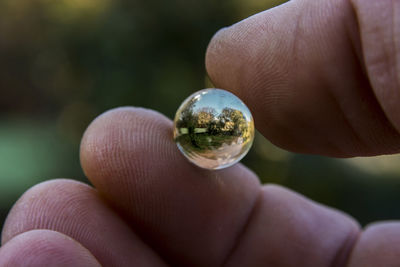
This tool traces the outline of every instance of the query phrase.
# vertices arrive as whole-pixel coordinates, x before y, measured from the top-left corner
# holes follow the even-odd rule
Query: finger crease
[[[245,234],[247,229],[248,229],[250,223],[251,223],[252,219],[256,213],[256,211],[260,205],[262,197],[262,190],[260,189],[257,196],[254,201],[246,219],[243,225],[238,232],[230,250],[228,251],[227,255],[222,262],[221,266],[226,266],[229,260],[238,248],[241,242],[240,242]]]
[[[351,257],[352,252],[361,234],[359,231],[357,235],[349,234],[349,235],[341,247],[340,247],[335,256],[330,267],[340,267],[347,266]]]

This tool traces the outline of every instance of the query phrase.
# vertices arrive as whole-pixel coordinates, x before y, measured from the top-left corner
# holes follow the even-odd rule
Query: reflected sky
[[[207,89],[197,92],[188,98],[193,97],[195,101],[194,108],[194,112],[198,112],[203,109],[211,107],[217,111],[217,113],[221,113],[224,108],[228,107],[232,109],[240,110],[248,121],[252,120],[252,117],[250,111],[244,103],[238,98],[233,94],[223,90],[217,89]]]

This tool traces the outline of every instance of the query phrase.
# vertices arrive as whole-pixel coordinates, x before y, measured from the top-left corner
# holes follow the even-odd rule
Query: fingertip
[[[84,267],[97,267],[101,266],[95,257],[84,247],[76,241],[69,237],[58,232],[47,230],[32,230],[16,236],[10,240],[0,248],[0,266],[3,267],[25,266],[33,267],[52,266],[65,267],[69,266]]]
[[[161,125],[166,129],[172,127],[171,121],[163,115],[155,111],[148,109],[136,107],[118,107],[105,112],[100,115],[90,123],[83,135],[80,148],[81,148],[81,160],[86,160],[86,156],[90,155],[90,153],[97,149],[98,144],[105,140],[114,144],[121,138],[122,133],[118,133],[119,129],[123,128],[127,124],[131,124],[140,127],[146,127],[149,121],[151,123],[156,122]],[[157,120],[148,120],[149,117],[157,117]],[[152,132],[148,132],[149,135],[155,134]],[[171,139],[172,137],[172,129],[171,131]],[[133,134],[137,134],[134,131]],[[101,152],[100,150],[95,152]]]
[[[1,236],[1,244],[4,244],[19,234],[21,234],[21,229],[31,215],[44,216],[38,220],[45,220],[48,215],[43,214],[41,208],[44,208],[40,205],[34,205],[37,203],[42,203],[41,201],[48,203],[51,201],[45,201],[50,192],[59,198],[68,197],[63,200],[69,201],[80,195],[93,194],[93,188],[86,184],[75,180],[59,178],[61,179],[54,179],[42,182],[33,186],[24,193],[12,207],[5,221]],[[72,194],[65,193],[69,191]],[[53,201],[53,205],[57,201]],[[23,229],[26,231],[29,229]]]
[[[275,23],[272,19],[276,11],[268,10],[252,16],[230,26],[223,28],[216,32],[210,41],[206,52],[205,61],[206,69],[210,78],[215,85],[220,88],[231,91],[253,106],[258,103],[251,101],[259,96],[264,96],[259,94],[258,87],[271,87],[270,83],[275,86],[279,85],[279,82],[284,82],[290,56],[288,49],[291,49],[291,36],[286,39],[283,45],[282,39],[274,36],[276,29]],[[269,79],[265,79],[265,74],[269,74]],[[278,10],[286,10],[281,6]]]
[[[233,86],[231,85],[236,83],[232,80],[236,78],[233,74],[235,68],[230,64],[240,64],[239,58],[235,57],[235,61],[231,60],[232,51],[233,47],[236,42],[231,42],[232,38],[230,34],[231,33],[230,29],[232,26],[221,29],[214,34],[210,41],[206,51],[205,60],[205,64],[208,75],[211,80],[216,87],[229,90],[226,85]]]
[[[144,161],[151,161],[156,164],[158,163],[147,158],[144,152],[150,149],[155,150],[160,156],[175,158],[174,149],[171,149],[172,143],[172,122],[165,116],[155,111],[143,108],[131,107],[120,107],[105,112],[99,116],[89,125],[84,134],[81,142],[80,151],[80,161],[84,172],[89,179],[98,175],[102,175],[110,171],[113,166],[117,167],[114,171],[118,172],[118,169],[123,169],[125,165],[136,164],[140,164]],[[129,158],[131,162],[126,162],[126,154],[135,155]],[[93,181],[96,186],[100,186],[99,181]],[[158,149],[167,145],[168,149]]]

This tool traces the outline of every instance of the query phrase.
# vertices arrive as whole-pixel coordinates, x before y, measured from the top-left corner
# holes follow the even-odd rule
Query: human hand
[[[82,167],[95,188],[70,180],[54,180],[37,185],[24,194],[9,213],[3,232],[0,253],[0,266],[164,266],[345,266],[399,266],[400,226],[396,222],[374,224],[361,232],[357,223],[347,215],[315,203],[293,192],[275,185],[261,186],[253,173],[240,164],[225,170],[211,172],[196,168],[181,156],[172,140],[172,122],[156,112],[133,108],[121,108],[104,113],[90,125],[83,138],[81,148]],[[246,102],[252,110],[259,130],[276,144],[293,151],[344,157],[398,152],[400,147],[399,75],[395,68],[399,63],[399,19],[400,5],[398,1],[293,0],[287,4],[257,15],[218,33],[211,42],[207,55],[207,69],[215,85],[232,91]]]

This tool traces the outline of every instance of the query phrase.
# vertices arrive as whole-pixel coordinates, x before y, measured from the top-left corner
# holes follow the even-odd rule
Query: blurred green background
[[[191,93],[207,86],[204,64],[204,54],[209,40],[218,29],[283,2],[278,0],[173,0],[169,1],[155,0],[0,0],[0,228],[11,206],[25,190],[37,183],[51,178],[64,177],[86,181],[79,164],[79,144],[82,133],[93,118],[108,109],[124,105],[142,106],[155,109],[172,118],[179,104]],[[399,200],[400,184],[400,158],[396,156],[346,160],[294,154],[278,149],[258,134],[254,147],[244,162],[258,174],[263,181],[276,183],[289,187],[325,204],[341,209],[351,214],[363,224],[376,220],[400,218]]]

